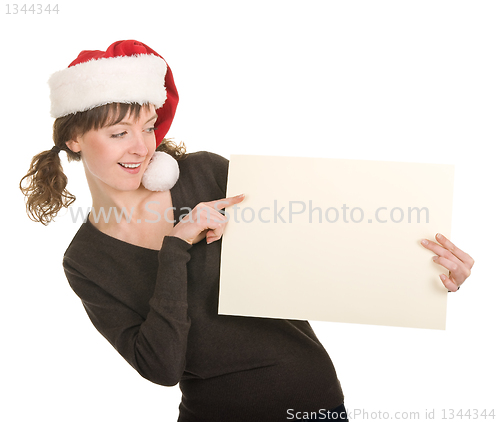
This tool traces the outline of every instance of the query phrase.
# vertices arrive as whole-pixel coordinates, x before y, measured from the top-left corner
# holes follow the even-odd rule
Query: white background
[[[142,379],[94,329],[75,294],[69,288],[61,265],[62,255],[80,224],[72,223],[68,211],[47,227],[28,220],[18,185],[33,155],[52,146],[47,80],[52,73],[67,66],[82,49],[104,49],[118,39],[139,39],[160,53],[171,66],[180,95],[178,111],[169,135],[186,144],[188,151],[209,150],[230,158],[229,154],[263,154],[423,162],[456,164],[452,240],[477,260],[471,277],[457,294],[449,294],[447,331],[439,331],[329,323],[312,323],[332,358],[345,392],[347,408],[371,412],[420,411],[422,420],[426,410],[434,409],[439,420],[443,409],[493,409],[499,414],[498,278],[498,157],[500,97],[499,74],[500,7],[498,1],[193,1],[81,2],[59,1],[59,14],[8,14],[4,1],[1,10],[1,106],[2,178],[5,189],[2,206],[1,354],[3,395],[0,418],[7,421],[175,421],[180,394],[177,387],[165,388]],[[64,163],[70,191],[78,197],[75,206],[90,207],[90,199],[80,163]]]

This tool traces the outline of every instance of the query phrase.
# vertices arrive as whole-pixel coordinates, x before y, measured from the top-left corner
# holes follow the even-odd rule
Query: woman
[[[93,211],[82,225],[65,253],[63,264],[69,283],[81,300],[93,324],[128,362],[145,378],[161,385],[179,385],[182,392],[178,421],[276,421],[327,416],[345,420],[342,391],[331,360],[307,322],[217,315],[217,306],[221,238],[226,222],[221,210],[242,201],[244,196],[225,198],[228,163],[223,157],[207,152],[188,154],[164,138],[175,114],[178,98],[171,71],[161,56],[142,43],[131,40],[115,42],[105,51],[83,51],[68,68],[54,74],[50,80],[55,147],[34,157],[23,191],[28,197],[27,207],[30,217],[47,225],[62,207],[68,207],[75,199],[67,190],[58,155],[64,149],[70,160],[82,160],[93,202]],[[438,243],[430,242],[424,246],[438,254],[438,262],[451,272],[442,281],[450,291],[456,291],[469,275],[473,260],[443,237]],[[154,154],[155,149],[167,152]]]

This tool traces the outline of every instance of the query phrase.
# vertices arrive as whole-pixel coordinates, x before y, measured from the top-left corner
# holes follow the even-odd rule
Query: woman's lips
[[[141,165],[143,163],[118,163],[121,168],[125,171],[131,174],[136,174],[140,171]]]

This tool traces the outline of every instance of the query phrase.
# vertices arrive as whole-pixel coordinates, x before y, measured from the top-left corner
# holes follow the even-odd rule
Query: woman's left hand
[[[458,248],[448,239],[444,235],[437,233],[436,238],[439,244],[424,238],[420,243],[425,247],[438,255],[431,258],[437,263],[449,270],[449,275],[441,274],[440,277],[445,287],[452,292],[456,292],[461,285],[470,276],[474,261],[469,255]]]

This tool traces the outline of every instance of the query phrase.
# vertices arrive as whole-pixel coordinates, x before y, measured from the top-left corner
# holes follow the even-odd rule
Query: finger
[[[450,279],[447,275],[441,273],[440,278],[444,286],[451,292],[456,292],[458,289],[459,288],[457,284]]]
[[[228,221],[227,217],[213,206],[213,200],[212,202],[202,203],[198,204],[193,211],[193,215],[197,222],[204,224],[206,228],[210,228],[209,223],[224,223]]]
[[[215,235],[210,235],[210,233],[212,232],[208,231],[206,237],[206,241],[207,245],[212,243],[220,239],[220,237]]]
[[[459,258],[446,248],[434,242],[427,239],[422,239],[421,243],[424,247],[436,253],[436,254],[456,263],[457,263],[457,265],[461,263],[467,267],[468,266],[459,259]]]
[[[474,265],[474,261],[471,256],[463,251],[457,247],[448,239],[443,235],[437,232],[436,236],[436,240],[463,262],[470,269]]]
[[[241,195],[225,198],[213,201],[206,203],[214,207],[215,209],[220,210],[231,206],[241,202],[245,198],[245,194],[241,194]]]
[[[461,262],[458,264],[443,257],[437,256],[432,257],[433,261],[447,269],[450,273],[449,277],[453,278],[454,281],[458,283],[458,285],[464,282],[466,278],[470,275],[470,270]]]
[[[213,243],[221,238],[225,227],[225,224],[219,224],[218,226],[214,228],[207,231],[206,234],[206,238],[207,244]]]

